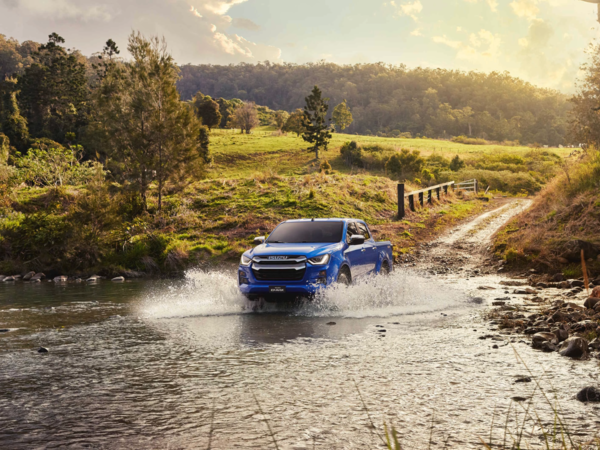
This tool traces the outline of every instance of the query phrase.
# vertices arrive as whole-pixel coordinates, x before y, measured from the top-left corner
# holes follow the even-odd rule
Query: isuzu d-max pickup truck
[[[285,297],[311,297],[318,291],[334,283],[350,284],[358,279],[374,274],[389,274],[393,269],[392,245],[389,241],[375,242],[366,223],[358,219],[302,219],[285,221],[278,225],[268,237],[259,237],[254,240],[256,247],[245,252],[241,257],[238,273],[238,282],[241,293],[251,300],[262,298],[269,300]]]

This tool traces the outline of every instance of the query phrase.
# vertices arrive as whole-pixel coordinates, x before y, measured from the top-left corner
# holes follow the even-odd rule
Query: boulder
[[[597,326],[596,322],[589,320],[583,320],[571,325],[571,328],[570,328],[572,332],[579,332],[579,333],[592,330],[593,331]]]
[[[561,310],[556,311],[551,317],[551,319],[555,322],[565,322],[570,320],[570,315],[565,311],[561,309]]]
[[[584,282],[580,280],[568,280],[569,284],[570,282],[570,287],[584,287]]]
[[[577,395],[577,399],[582,402],[600,402],[600,389],[593,387],[586,387],[580,391]]]
[[[3,282],[8,282],[15,281],[15,277],[13,276],[8,276],[3,279]]]
[[[595,338],[589,343],[589,347],[590,347],[595,350],[600,350],[600,338]]]
[[[93,275],[86,279],[87,282],[95,282],[100,280],[101,278],[101,277],[97,275]]]
[[[527,289],[517,289],[513,291],[514,294],[521,295],[532,295],[537,293],[537,291],[533,289],[529,288],[525,288]]]
[[[111,281],[114,282],[124,282],[125,280],[126,279],[122,276],[117,276],[119,277],[112,278]]]
[[[571,262],[581,262],[581,251],[584,251],[585,258],[597,258],[600,253],[600,247],[590,242],[584,241],[579,239],[575,239],[567,242],[563,247],[563,253],[561,256]]]
[[[584,307],[590,309],[595,309],[596,305],[600,303],[600,298],[589,297],[584,303]]]
[[[53,279],[53,281],[56,283],[63,283],[68,281],[68,277],[66,276],[58,276]]]
[[[566,289],[570,288],[570,283],[567,281],[563,281],[559,283],[558,286],[561,289]]]
[[[560,328],[552,331],[552,332],[556,337],[558,341],[558,342],[562,342],[566,340],[569,336],[568,331],[562,328]]]
[[[549,288],[549,284],[547,283],[542,282],[538,282],[536,285],[537,288],[545,289]]]
[[[600,298],[600,286],[598,286],[593,289],[591,294],[590,297],[595,298]]]
[[[546,342],[553,344],[558,344],[558,340],[556,336],[552,333],[548,332],[540,332],[533,335],[532,340],[532,347],[538,349],[542,349],[543,344]]]
[[[35,272],[29,272],[23,276],[23,281],[27,281],[31,280],[31,279],[35,274]]]
[[[40,347],[37,351],[39,353],[48,353],[49,351],[48,349],[44,347]]]
[[[31,279],[31,281],[37,280],[41,280],[46,278],[45,274],[43,273],[36,273]]]
[[[561,273],[556,273],[552,278],[553,281],[556,282],[560,282],[564,281],[564,275]]]
[[[581,358],[587,354],[588,346],[588,341],[585,339],[580,337],[572,336],[563,342],[560,348],[560,355],[573,358]]]

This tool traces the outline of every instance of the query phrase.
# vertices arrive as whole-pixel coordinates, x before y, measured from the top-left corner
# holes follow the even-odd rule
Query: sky
[[[126,50],[128,34],[137,29],[147,36],[157,35],[165,37],[178,64],[224,64],[261,61],[302,63],[323,60],[343,64],[382,62],[392,64],[404,64],[409,67],[431,67],[488,72],[505,71],[540,86],[572,92],[582,63],[586,60],[585,50],[600,33],[597,21],[597,5],[577,0],[216,0],[0,0],[0,34],[18,39],[45,42],[49,33],[56,32],[65,38],[67,47],[77,48],[87,55],[100,51],[108,38],[114,39],[122,50]]]

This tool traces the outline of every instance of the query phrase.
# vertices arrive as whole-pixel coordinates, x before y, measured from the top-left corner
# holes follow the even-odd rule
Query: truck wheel
[[[347,286],[351,284],[351,277],[349,272],[347,268],[345,267],[340,270],[340,271],[338,275],[337,282],[338,283],[343,284]]]
[[[390,271],[389,263],[386,261],[384,261],[381,266],[379,274],[384,275],[389,275]]]

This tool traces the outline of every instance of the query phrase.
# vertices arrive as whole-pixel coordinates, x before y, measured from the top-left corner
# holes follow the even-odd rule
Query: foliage
[[[322,62],[299,65],[289,64],[266,63],[219,66],[211,64],[201,65],[184,65],[178,85],[184,99],[189,99],[199,90],[214,97],[243,98],[272,108],[292,111],[301,106],[304,93],[316,84],[324,88],[334,105],[346,99],[355,120],[348,129],[352,134],[395,136],[394,131],[409,132],[414,136],[443,137],[448,138],[461,135],[498,141],[519,141],[526,144],[536,142],[549,145],[565,144],[567,113],[570,108],[566,96],[559,92],[534,86],[503,72],[484,73],[422,68],[410,69],[403,65],[391,66],[384,63],[344,65]]]
[[[321,90],[315,85],[310,95],[305,99],[306,104],[304,108],[304,119],[303,124],[305,131],[302,136],[305,141],[314,144],[313,148],[315,152],[316,159],[319,159],[319,148],[327,149],[329,141],[332,135],[329,129],[329,124],[326,124],[326,119],[328,108],[328,98],[322,98]]]
[[[199,140],[199,153],[202,160],[207,164],[212,162],[212,157],[210,154],[210,137],[208,128],[203,125],[199,127],[198,142]]]
[[[488,143],[489,142],[484,139],[478,138],[471,138],[463,135],[452,138],[452,142],[456,142],[469,145],[487,145]]]
[[[465,167],[465,163],[457,154],[452,160],[449,165],[450,170],[456,172]]]
[[[386,164],[386,170],[402,179],[405,179],[421,173],[425,164],[425,160],[420,156],[420,152],[416,150],[410,151],[407,149],[403,149],[398,153],[393,155]]]
[[[363,155],[361,147],[357,143],[356,141],[351,141],[345,143],[340,149],[341,156],[348,165],[353,166],[362,166],[362,159]]]
[[[222,118],[220,111],[220,105],[209,96],[203,96],[199,91],[194,98],[193,104],[196,115],[202,120],[202,124],[207,126],[209,130],[220,125]]]
[[[597,148],[600,148],[600,113],[600,104],[598,101],[598,91],[600,88],[600,44],[596,44],[589,47],[590,58],[589,62],[582,67],[583,71],[583,77],[576,93],[570,100],[574,107],[570,112],[570,125],[569,130],[573,140],[579,143],[585,143],[593,145]]]
[[[345,98],[344,101],[336,106],[333,111],[332,118],[335,124],[339,129],[344,130],[352,124],[353,120],[352,114],[350,110],[347,105]]]
[[[221,97],[216,100],[219,105],[219,110],[221,114],[221,122],[219,125],[220,128],[227,128],[231,123],[230,116],[234,113],[235,109],[243,105],[243,101],[239,99],[235,98],[230,100],[227,100]]]
[[[143,209],[147,210],[147,192],[154,176],[158,185],[158,210],[161,211],[163,193],[167,183],[174,183],[174,187],[187,176],[203,170],[203,153],[200,140],[200,123],[191,110],[180,101],[175,85],[179,71],[167,50],[165,41],[154,38],[147,40],[139,33],[132,33],[129,38],[128,50],[134,60],[124,67],[114,66],[105,76],[95,98],[96,122],[110,145],[110,156],[115,162],[123,180],[134,180],[134,187],[140,196]]]
[[[232,127],[240,129],[242,133],[249,134],[252,129],[259,125],[258,115],[257,111],[256,106],[253,102],[246,102],[241,106],[236,108],[230,116],[230,120]]]
[[[21,181],[33,186],[47,186],[56,187],[66,185],[77,185],[84,184],[94,177],[98,173],[105,174],[101,164],[92,161],[80,162],[79,157],[82,153],[81,148],[70,149],[60,148],[50,148],[46,150],[32,148],[25,155],[15,158],[15,165],[18,169],[18,176]]]
[[[0,134],[0,166],[4,166],[7,165],[10,148],[10,142],[8,138],[5,134],[1,133]]]
[[[27,147],[29,139],[29,134],[26,120],[22,117],[17,103],[16,94],[16,80],[12,79],[8,79],[0,83],[0,131],[4,133],[10,141],[10,145],[14,146],[19,151],[24,151]]]
[[[302,109],[297,109],[291,113],[285,124],[282,129],[282,131],[287,132],[292,132],[299,136],[307,131],[304,125],[304,113]]]
[[[18,101],[29,126],[29,131],[33,137],[48,137],[61,143],[65,142],[65,137],[68,132],[76,132],[87,124],[87,110],[88,90],[85,64],[81,62],[77,53],[68,51],[60,45],[66,41],[54,32],[49,37],[48,43],[41,46],[37,52],[33,53],[34,62],[18,77]]]
[[[320,171],[326,174],[330,174],[332,172],[332,168],[328,161],[327,160],[323,160],[320,165]]]
[[[285,111],[281,110],[278,111],[274,113],[273,121],[273,125],[275,125],[276,126],[278,130],[282,130],[283,126],[284,127],[288,120],[290,116],[290,114]]]
[[[38,48],[40,44],[30,41],[25,41],[20,44],[17,40],[10,38],[7,39],[5,35],[0,34],[0,81],[22,73],[26,68],[32,64],[33,60],[32,55]]]

